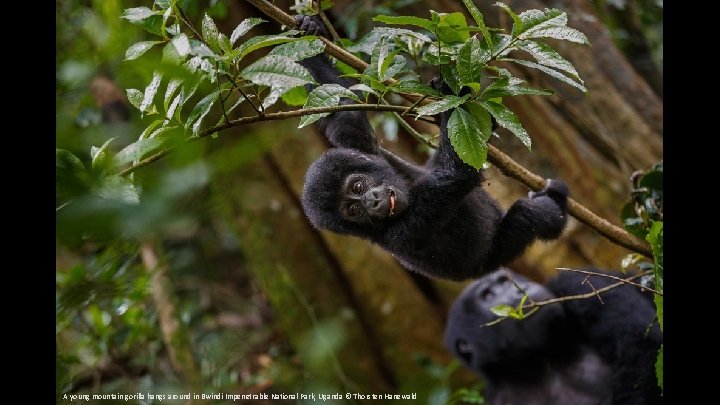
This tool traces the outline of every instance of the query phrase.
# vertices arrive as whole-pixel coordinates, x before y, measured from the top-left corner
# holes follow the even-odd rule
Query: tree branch
[[[647,243],[597,215],[573,199],[568,199],[568,212],[578,220],[593,229],[612,242],[631,250],[652,258],[652,251]],[[545,186],[545,179],[531,172],[492,145],[488,145],[488,161],[500,169],[502,173],[519,181],[533,191],[541,191]],[[325,44],[325,52],[360,71],[364,71],[367,66],[365,62],[336,45],[331,41],[325,38],[320,38]],[[246,0],[261,11],[281,24],[291,27],[295,24],[294,18],[266,0]],[[403,94],[399,94],[411,101],[415,101],[416,97],[407,97]]]
[[[595,289],[591,284],[592,291],[583,294],[571,295],[530,303],[522,306],[522,310],[529,310],[525,315],[523,319],[537,312],[541,307],[566,301],[592,298],[596,297],[602,302],[600,294],[621,286],[627,284],[635,285],[641,288],[646,288],[631,282],[633,280],[653,273],[651,270],[643,273],[632,276],[626,279],[619,279],[622,281],[597,289]],[[483,324],[482,327],[492,326],[511,318],[510,316],[501,316],[496,319]],[[591,275],[603,276],[603,274],[588,272]]]
[[[596,276],[603,277],[622,282],[636,287],[642,290],[646,290],[658,295],[663,296],[663,292],[654,289],[625,279],[612,275],[583,270],[559,267],[557,270],[564,271],[576,272],[577,273]]]
[[[291,111],[284,111],[246,117],[242,117],[204,130],[199,133],[197,137],[187,139],[191,141],[197,140],[208,136],[216,132],[237,126],[263,121],[279,120],[320,113],[331,113],[335,112],[360,110],[365,111],[376,111],[405,112],[408,107],[391,105],[373,104],[349,104],[327,107],[319,107],[295,110]],[[146,158],[141,160],[137,163],[119,171],[118,175],[125,176],[169,154],[172,149],[165,149]]]

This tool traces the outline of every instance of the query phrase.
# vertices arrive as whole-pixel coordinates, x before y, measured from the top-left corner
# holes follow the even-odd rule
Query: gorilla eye
[[[363,179],[360,179],[356,181],[355,182],[352,186],[352,191],[356,194],[361,194],[363,191],[364,187],[364,183]]]
[[[357,204],[352,204],[348,209],[348,215],[352,217],[355,217],[359,215],[360,213],[360,206]]]
[[[486,289],[485,289],[481,292],[481,296],[482,300],[486,300],[490,299],[493,295],[492,291],[488,288]]]
[[[510,281],[509,277],[506,275],[500,275],[497,279],[497,283],[506,283]]]

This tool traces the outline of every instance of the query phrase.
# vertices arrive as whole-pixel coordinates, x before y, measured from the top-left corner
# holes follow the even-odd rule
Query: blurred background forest
[[[298,201],[305,169],[329,145],[313,126],[297,130],[298,118],[241,126],[178,148],[173,154],[133,173],[138,195],[104,183],[90,169],[78,175],[77,167],[92,168],[92,157],[107,140],[116,152],[136,140],[149,121],[127,102],[124,89],[146,87],[159,57],[124,61],[128,46],[151,37],[144,30],[120,18],[126,8],[151,5],[151,0],[72,0],[56,2],[56,147],[70,153],[58,152],[56,178],[56,390],[60,403],[64,394],[109,393],[288,393],[303,392],[416,393],[421,401],[441,405],[461,388],[477,386],[479,379],[458,367],[441,345],[446,312],[465,283],[432,280],[403,270],[388,254],[368,242],[315,230],[307,222]],[[492,140],[495,145],[539,176],[566,180],[573,198],[611,222],[620,225],[620,211],[631,191],[630,175],[662,160],[663,106],[662,102],[663,0],[507,0],[514,10],[551,7],[567,11],[571,26],[587,34],[592,47],[554,41],[552,46],[575,65],[589,91],[587,95],[550,77],[514,67],[514,72],[536,85],[558,91],[552,97],[514,97],[506,104],[518,115],[533,140],[532,153],[511,135]],[[627,252],[573,219],[559,241],[535,244],[510,267],[538,281],[545,281],[559,267],[595,266],[617,270]],[[459,0],[336,0],[328,15],[341,36],[355,41],[370,30],[374,14],[427,16],[428,9],[444,12],[466,11]],[[266,17],[249,3],[239,0],[178,1],[190,19],[198,23],[206,11],[227,36],[245,17]],[[389,113],[374,113],[370,120],[385,147],[415,162],[424,162],[429,152],[400,128]],[[486,172],[486,188],[505,208],[529,191],[491,166]],[[509,27],[513,22],[492,1],[475,1],[490,27]],[[255,27],[253,35],[279,33],[280,26],[273,21]],[[278,0],[273,3],[289,13],[294,1]],[[253,114],[247,103],[239,108],[243,115]],[[425,81],[438,72],[420,71]],[[205,82],[199,92],[212,88]]]

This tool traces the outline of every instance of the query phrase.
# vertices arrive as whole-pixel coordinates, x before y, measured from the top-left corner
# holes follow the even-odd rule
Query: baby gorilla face
[[[343,189],[343,199],[339,210],[345,219],[360,223],[386,219],[402,213],[407,206],[407,197],[400,187],[380,181],[369,175],[356,173],[347,177]]]

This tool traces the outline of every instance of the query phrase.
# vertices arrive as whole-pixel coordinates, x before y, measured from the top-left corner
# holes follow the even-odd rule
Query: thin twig
[[[323,22],[325,26],[329,31],[335,43],[340,44],[341,42],[340,38],[333,26],[329,20],[326,14],[322,9],[320,0],[316,0],[316,10],[319,16]]]
[[[600,294],[629,283],[627,282],[653,273],[649,271],[627,278],[629,279],[622,279],[618,282],[599,289],[592,287],[593,291],[587,293],[560,297],[532,303],[522,306],[523,310],[527,309],[531,310],[526,313],[525,318],[538,311],[541,307],[566,301],[584,299],[598,297],[601,303],[603,302],[600,296]],[[482,324],[483,327],[495,325],[508,319],[515,319],[508,316],[504,316],[489,322]],[[602,274],[592,273],[592,275],[600,275]]]
[[[399,115],[404,116],[410,112],[427,98],[427,95],[422,95],[424,96],[420,98],[407,108],[408,109],[401,114]]]
[[[613,243],[652,258],[652,251],[647,243],[594,213],[573,199],[568,199],[568,212],[581,222],[595,230]],[[519,181],[533,191],[539,191],[545,188],[545,179],[531,172],[492,145],[488,145],[488,161],[500,169],[502,173]],[[365,62],[336,45],[331,41],[323,37],[319,38],[326,44],[324,51],[359,71],[364,71],[367,66]],[[294,26],[294,19],[289,15],[271,3],[266,0],[246,0],[261,11],[281,24],[288,26]],[[403,97],[411,101],[417,100],[421,95],[410,95],[399,93]]]
[[[557,270],[574,272],[583,274],[596,276],[603,277],[622,282],[639,288],[643,290],[649,291],[653,293],[658,295],[663,296],[663,292],[654,289],[622,278],[612,275],[594,272],[583,270],[567,268],[559,267]]]
[[[229,122],[229,117],[228,119],[227,113],[224,102],[225,101],[222,96],[221,92],[222,92],[220,85],[220,80],[221,79],[217,78],[217,83],[218,91],[220,96],[219,97],[223,114],[223,116],[225,120],[225,122]],[[216,69],[220,70],[219,69],[219,63],[220,62],[216,63]]]
[[[186,26],[188,27],[201,43],[203,43],[208,49],[213,50],[203,37],[196,29],[180,6],[176,6],[181,19]],[[225,73],[224,75],[227,79],[240,94],[248,100],[248,102],[258,115],[259,116],[263,116],[262,108],[258,108],[255,104],[243,91],[236,83],[235,81],[229,74]]]
[[[215,126],[200,132],[197,137],[189,138],[188,141],[194,141],[208,136],[216,132],[224,130],[233,127],[263,121],[279,120],[320,113],[361,110],[362,111],[380,111],[401,112],[405,110],[405,106],[367,104],[348,104],[328,107],[320,107],[270,113],[247,117],[243,117],[221,124]],[[137,163],[118,172],[122,176],[127,175],[138,169],[156,161],[170,153],[172,149],[166,149],[141,160]]]
[[[526,308],[540,307],[551,304],[561,302],[572,300],[591,298],[596,296],[598,294],[603,293],[623,285],[627,284],[627,280],[633,280],[652,273],[648,271],[628,278],[621,281],[593,291],[587,293],[574,295],[555,298],[537,302],[533,304],[529,304],[522,307],[528,309]]]

